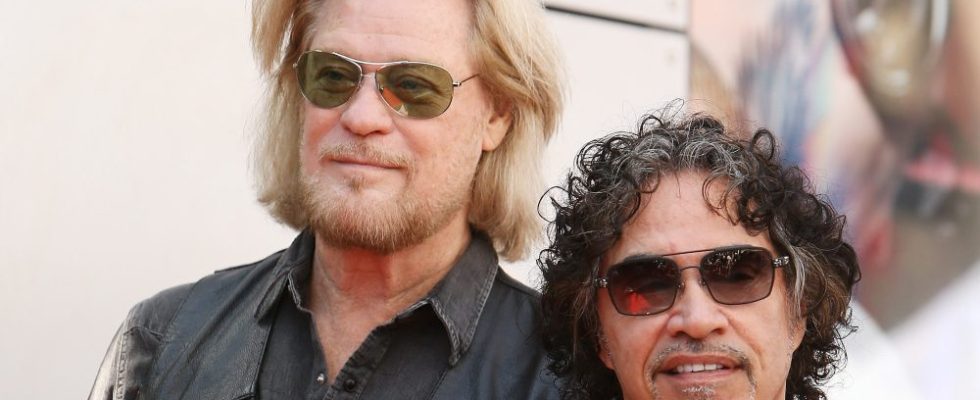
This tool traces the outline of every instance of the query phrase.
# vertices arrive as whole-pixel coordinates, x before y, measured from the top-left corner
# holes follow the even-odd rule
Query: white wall
[[[244,2],[152,1],[99,0],[82,2],[8,2],[0,13],[0,227],[0,321],[0,399],[85,398],[110,338],[130,306],[164,288],[202,276],[217,268],[252,261],[288,244],[293,234],[273,223],[255,203],[246,169],[249,146],[246,129],[255,112],[260,88],[247,43],[248,15]]]
[[[199,278],[215,269],[253,261],[288,245],[294,233],[274,223],[255,202],[247,167],[251,133],[261,88],[248,45],[249,15],[246,1],[233,2],[96,0],[85,2],[8,2],[0,15],[0,228],[0,399],[85,398],[110,338],[132,304],[167,287]],[[639,114],[687,93],[687,44],[685,36],[553,12],[551,20],[567,52],[571,96],[563,128],[547,154],[545,171],[554,185],[582,143],[597,135],[632,126]],[[526,281],[533,280],[531,262],[507,266],[508,271]],[[672,8],[686,22],[686,6]]]

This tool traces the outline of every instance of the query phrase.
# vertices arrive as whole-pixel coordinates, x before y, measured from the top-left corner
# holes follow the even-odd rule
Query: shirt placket
[[[346,363],[338,374],[335,380],[330,386],[326,394],[322,399],[327,400],[339,400],[358,399],[363,391],[366,384],[381,361],[390,342],[389,325],[384,325],[373,330]]]

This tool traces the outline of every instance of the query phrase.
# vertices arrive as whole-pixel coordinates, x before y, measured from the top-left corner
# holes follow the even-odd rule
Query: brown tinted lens
[[[312,104],[322,108],[333,108],[343,104],[349,100],[358,87],[361,77],[361,70],[357,65],[334,54],[316,51],[310,51],[302,55],[296,65],[296,71],[302,93]]]
[[[751,303],[767,297],[771,292],[774,276],[773,260],[769,252],[763,249],[749,248],[747,249],[729,249],[717,251],[710,253],[703,258],[701,264],[701,275],[715,301],[722,304],[733,305]]]
[[[679,271],[674,262],[668,259],[660,257],[649,258],[627,261],[610,269],[607,275],[609,292],[614,305],[620,313],[628,315],[648,315],[658,313],[672,307],[679,283]]]
[[[452,100],[454,86],[451,75],[445,69],[432,65],[420,63],[405,62],[391,65],[382,68],[376,72],[376,82],[384,100],[389,106],[401,115],[414,118],[432,118],[441,114],[448,108]]]

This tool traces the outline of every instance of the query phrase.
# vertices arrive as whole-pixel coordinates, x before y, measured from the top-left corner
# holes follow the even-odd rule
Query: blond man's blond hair
[[[472,226],[489,234],[498,252],[509,261],[524,258],[541,232],[535,205],[543,188],[539,172],[539,162],[546,144],[557,128],[563,103],[562,72],[557,47],[551,34],[545,28],[543,7],[535,0],[472,0],[474,26],[470,42],[471,57],[497,111],[510,111],[513,122],[497,150],[484,153],[478,165],[470,199],[468,221]],[[252,47],[268,86],[264,119],[258,135],[253,157],[257,183],[258,199],[276,219],[296,229],[303,229],[309,225],[310,217],[302,199],[299,152],[301,138],[302,100],[292,64],[308,48],[313,27],[325,0],[253,0]]]

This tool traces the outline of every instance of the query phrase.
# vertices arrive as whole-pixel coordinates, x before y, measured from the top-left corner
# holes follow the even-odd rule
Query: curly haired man
[[[841,237],[845,219],[814,191],[801,169],[780,165],[774,135],[763,129],[744,140],[711,117],[696,114],[677,121],[653,116],[643,117],[636,132],[620,132],[591,142],[577,155],[576,169],[549,199],[557,212],[551,226],[552,243],[538,259],[543,273],[544,334],[553,372],[565,379],[564,399],[825,399],[820,385],[835,372],[844,353],[840,335],[851,330],[849,303],[853,286],[861,278],[855,252]]]

